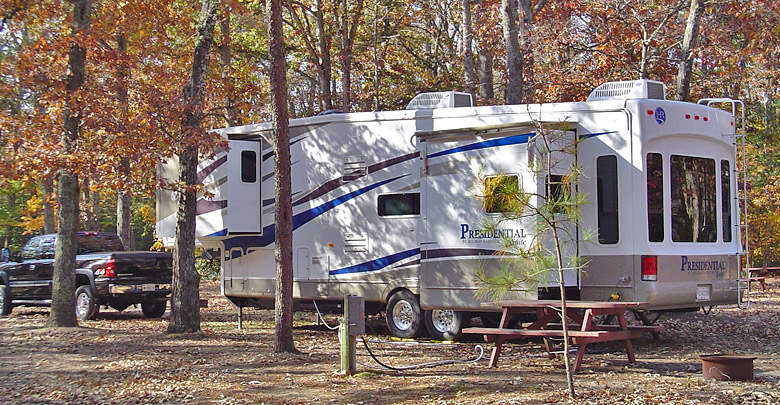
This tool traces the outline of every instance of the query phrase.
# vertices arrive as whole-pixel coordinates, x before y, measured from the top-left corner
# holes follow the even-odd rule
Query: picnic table
[[[577,350],[574,366],[574,373],[579,371],[585,354],[587,345],[594,342],[624,341],[629,362],[634,364],[636,360],[633,345],[631,339],[639,337],[644,332],[656,332],[662,330],[661,326],[647,325],[628,325],[624,314],[628,310],[639,310],[648,304],[643,302],[595,301],[567,301],[566,317],[574,323],[569,327],[568,334]],[[552,359],[554,348],[551,338],[563,338],[560,320],[561,302],[557,300],[510,300],[496,303],[484,303],[483,306],[500,306],[502,311],[501,322],[497,328],[480,327],[464,328],[463,333],[482,334],[487,342],[495,342],[489,366],[496,367],[503,343],[507,340],[532,337],[543,337],[547,353]],[[536,321],[519,328],[509,328],[513,315],[522,313],[536,313]],[[613,316],[617,319],[618,325],[598,324],[596,316]]]
[[[751,282],[757,282],[760,284],[762,291],[767,289],[765,284],[766,278],[774,278],[780,276],[780,267],[761,267],[759,268],[748,268],[749,280]]]

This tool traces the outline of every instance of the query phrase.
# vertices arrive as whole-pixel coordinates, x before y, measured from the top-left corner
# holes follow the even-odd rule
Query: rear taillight
[[[641,281],[657,281],[657,256],[642,256],[641,261]]]
[[[106,264],[106,266],[104,272],[104,276],[110,278],[115,276],[114,260],[113,259],[109,259]]]

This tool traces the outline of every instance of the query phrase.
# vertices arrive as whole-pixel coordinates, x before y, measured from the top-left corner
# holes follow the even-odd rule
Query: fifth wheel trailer
[[[364,296],[368,312],[385,311],[390,332],[399,337],[417,336],[426,330],[433,338],[452,339],[481,310],[477,269],[495,270],[502,265],[505,240],[520,244],[532,243],[534,219],[502,223],[500,230],[484,227],[496,214],[486,212],[473,190],[486,179],[500,174],[530,193],[544,194],[546,179],[567,174],[575,164],[581,172],[575,191],[585,196],[577,239],[566,248],[577,253],[586,265],[582,271],[567,270],[564,280],[568,296],[591,300],[649,301],[651,310],[677,310],[738,303],[742,250],[736,154],[739,120],[735,113],[700,104],[665,100],[663,83],[642,80],[606,83],[596,88],[584,102],[473,107],[469,95],[453,92],[420,94],[404,110],[324,115],[290,120],[293,194],[294,296],[297,304],[337,305],[346,293]],[[267,140],[273,130],[270,122],[215,130],[228,141],[229,148],[199,163],[198,175],[205,187],[197,206],[197,240],[200,245],[221,252],[221,292],[238,306],[272,307],[275,289],[273,155]],[[541,177],[528,162],[540,157],[534,140],[541,130],[557,131],[561,138],[576,143],[576,151]],[[160,191],[157,200],[157,235],[167,247],[173,244],[177,200],[172,192]],[[176,174],[176,160],[161,163],[159,175],[173,180]],[[513,296],[537,299],[544,288],[520,288]],[[556,285],[554,275],[542,287]],[[739,101],[716,99],[737,106]]]

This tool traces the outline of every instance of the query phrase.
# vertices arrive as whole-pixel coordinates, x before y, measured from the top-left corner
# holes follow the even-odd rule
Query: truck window
[[[89,233],[81,233],[77,235],[77,254],[82,254],[96,252],[100,252],[123,251],[124,249],[121,239],[116,234],[108,234],[91,232]]]
[[[245,150],[241,152],[241,181],[245,183],[255,183],[257,179],[257,156],[255,152],[250,150]]]
[[[420,193],[400,193],[398,194],[391,194],[379,195],[377,203],[379,216],[395,216],[418,215],[420,214]]]
[[[606,155],[597,158],[597,199],[598,221],[598,239],[600,244],[617,244],[619,239],[618,214],[618,187],[617,164],[617,157],[613,155]]]
[[[732,202],[730,188],[730,162],[727,160],[721,160],[721,179],[722,201],[722,212],[723,242],[732,242],[732,227],[731,218],[732,208],[731,210]]]
[[[647,180],[647,204],[648,226],[648,236],[650,242],[661,242],[664,240],[663,183],[663,159],[661,154],[657,153],[648,153],[647,158],[646,172]]]
[[[499,176],[489,176],[484,179],[485,196],[484,201],[485,209],[486,213],[495,213],[512,212],[519,202],[516,199],[517,193],[519,189],[519,180],[517,175],[501,175]]]
[[[672,238],[673,242],[715,242],[717,237],[716,218],[716,193],[715,160],[706,158],[672,155],[670,161]]]

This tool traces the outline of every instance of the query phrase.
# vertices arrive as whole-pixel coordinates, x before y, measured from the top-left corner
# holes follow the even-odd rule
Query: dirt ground
[[[15,308],[10,316],[0,319],[0,404],[59,403],[310,403],[369,404],[378,403],[503,404],[569,403],[602,404],[780,403],[780,282],[774,281],[766,292],[757,291],[748,310],[732,307],[714,308],[708,315],[701,312],[665,315],[660,322],[666,329],[658,341],[649,336],[636,340],[637,364],[630,366],[619,344],[590,345],[581,372],[575,376],[576,400],[567,397],[564,368],[560,355],[555,359],[546,358],[539,342],[506,343],[497,369],[486,368],[491,344],[485,345],[486,355],[480,361],[401,371],[383,369],[371,358],[359,340],[357,374],[348,378],[339,374],[339,346],[336,332],[315,323],[313,313],[296,313],[295,342],[302,354],[286,355],[273,354],[273,312],[264,310],[245,310],[244,329],[237,330],[236,311],[218,292],[218,283],[204,283],[201,296],[209,300],[201,315],[204,335],[166,336],[167,312],[163,319],[145,319],[138,308],[121,312],[104,310],[98,320],[82,322],[82,327],[58,331],[43,328],[49,308]],[[397,368],[447,360],[465,361],[476,358],[475,348],[480,341],[453,343],[390,339],[383,319],[376,318],[368,321],[368,346],[383,363]],[[755,355],[755,379],[747,382],[704,381],[699,354],[735,353]],[[337,322],[336,315],[325,315],[331,326]]]

